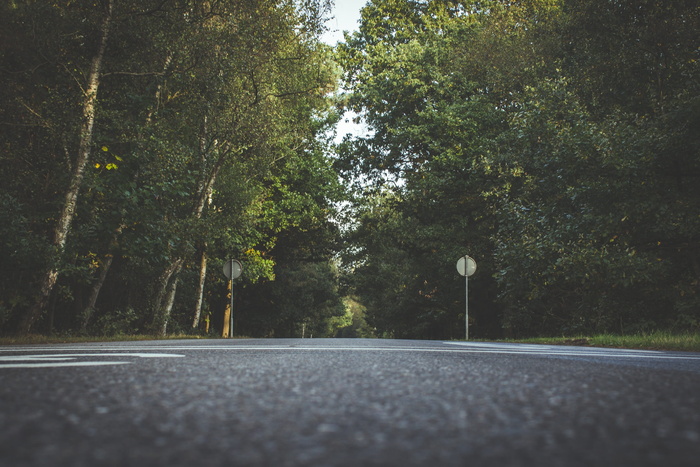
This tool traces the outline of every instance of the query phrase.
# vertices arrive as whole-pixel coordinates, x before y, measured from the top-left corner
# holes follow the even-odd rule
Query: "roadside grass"
[[[169,335],[164,337],[149,335],[133,335],[121,334],[110,336],[84,336],[62,335],[47,335],[32,334],[24,336],[18,336],[0,337],[0,346],[5,345],[35,345],[42,344],[75,343],[108,342],[131,341],[160,340],[187,339],[195,339],[210,338],[209,336],[205,336],[182,334]]]
[[[622,335],[604,334],[589,336],[534,338],[505,340],[505,342],[512,342],[551,345],[568,345],[602,347],[648,350],[663,350],[700,352],[700,334],[675,334],[668,332],[653,332],[653,333],[633,335]]]

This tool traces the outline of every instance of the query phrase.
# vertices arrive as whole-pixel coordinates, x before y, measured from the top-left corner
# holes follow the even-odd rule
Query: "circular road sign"
[[[469,277],[475,273],[476,269],[476,263],[472,257],[466,255],[458,259],[457,264],[457,270],[460,275]]]
[[[225,262],[223,267],[223,271],[228,280],[236,279],[241,276],[242,270],[242,264],[238,260],[232,259],[226,262]]]

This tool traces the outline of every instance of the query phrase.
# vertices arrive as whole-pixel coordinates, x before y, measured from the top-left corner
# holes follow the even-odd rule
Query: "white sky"
[[[330,45],[336,45],[337,42],[344,40],[343,31],[353,31],[359,29],[360,9],[366,5],[367,0],[335,0],[335,4],[331,19],[328,20],[327,24],[329,31],[322,36],[323,41]],[[336,142],[341,142],[344,136],[349,133],[355,136],[364,136],[366,131],[363,125],[359,125],[352,123],[351,119],[356,115],[351,112],[346,112],[343,117],[338,123],[336,131]]]
[[[343,41],[343,30],[352,31],[358,29],[358,22],[360,18],[360,9],[366,5],[367,0],[335,0],[335,5],[333,13],[333,17],[326,23],[330,30],[323,37],[323,41],[330,45],[334,45],[339,41]]]

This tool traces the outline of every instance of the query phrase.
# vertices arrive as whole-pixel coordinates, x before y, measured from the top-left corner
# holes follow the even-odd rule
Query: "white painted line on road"
[[[119,361],[115,362],[103,361],[81,362],[63,362],[41,363],[37,362],[33,363],[0,364],[0,369],[11,368],[41,368],[64,367],[75,367],[98,366],[109,366],[129,364],[131,362],[121,362]]]
[[[77,361],[77,358],[94,357],[122,357],[155,358],[186,357],[183,355],[175,354],[153,353],[73,353],[71,354],[26,355],[0,355],[0,369],[7,368],[38,368],[61,367],[97,366],[112,365],[120,365],[132,363],[127,361]]]
[[[700,354],[667,353],[659,351],[652,351],[628,349],[588,348],[567,349],[556,346],[546,346],[523,344],[516,344],[512,346],[504,346],[489,348],[472,348],[473,345],[478,343],[452,342],[444,342],[448,344],[461,346],[467,350],[476,353],[492,353],[518,355],[516,354],[532,355],[555,356],[606,357],[641,359],[670,359],[693,360],[700,360]]]
[[[557,345],[531,344],[507,343],[473,342],[454,341],[444,341],[443,343],[449,345],[455,345],[472,348],[484,348],[512,350],[525,350],[529,351],[536,350],[542,350],[561,351],[567,349],[580,349],[586,351],[609,353],[610,352],[617,353],[621,352],[628,353],[653,354],[661,354],[661,351],[653,350],[623,349],[615,348]]]
[[[73,353],[69,354],[59,354],[37,355],[5,356],[0,356],[0,361],[11,360],[51,359],[69,359],[79,357],[101,357],[122,356],[126,356],[144,358],[160,358],[181,357],[185,357],[184,355],[174,354],[152,353]]]
[[[502,344],[497,343],[483,342],[468,342],[448,341],[444,341],[443,344],[452,345],[458,345],[471,347],[478,348],[484,348],[491,349],[495,348],[499,349],[508,348]],[[533,350],[550,350],[557,347],[549,345],[527,344],[512,344],[512,346],[516,345],[521,346],[526,345],[528,349]]]

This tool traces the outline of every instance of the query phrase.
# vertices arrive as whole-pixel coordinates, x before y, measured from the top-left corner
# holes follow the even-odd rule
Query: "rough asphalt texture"
[[[157,358],[84,356],[78,360],[128,360],[125,365],[43,368],[0,368],[0,465],[5,466],[402,466],[700,466],[700,354],[651,353],[689,357],[678,360],[612,357],[614,350],[592,355],[551,355],[541,346],[471,346],[427,341],[341,340],[221,340],[44,346],[28,349],[1,347],[0,356],[140,352],[185,355],[181,357]],[[504,353],[482,352],[489,350],[505,349]]]

